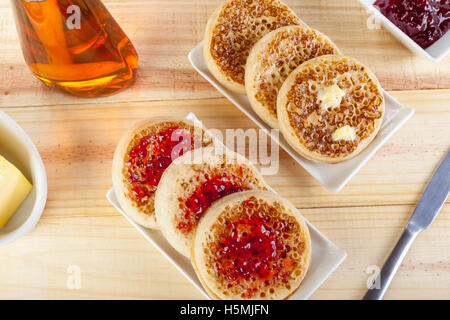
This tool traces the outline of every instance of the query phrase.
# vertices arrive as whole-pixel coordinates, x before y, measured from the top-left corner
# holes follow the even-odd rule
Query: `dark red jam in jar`
[[[373,4],[379,8],[380,12],[404,32],[422,48],[426,49],[443,36],[450,29],[450,0],[378,0]]]
[[[241,220],[226,223],[226,235],[218,244],[216,268],[217,272],[226,278],[229,289],[241,281],[251,281],[255,283],[254,287],[250,288],[244,293],[244,297],[249,298],[262,286],[266,286],[271,284],[275,281],[287,282],[286,277],[290,276],[296,264],[288,255],[291,250],[290,246],[283,243],[283,239],[288,238],[289,226],[289,222],[281,219],[275,219],[260,213],[254,213]],[[247,203],[248,206],[252,206],[252,203]]]
[[[131,191],[132,198],[137,200],[140,205],[146,204],[149,198],[155,191],[163,173],[170,164],[177,158],[193,148],[194,141],[189,131],[175,127],[166,129],[156,134],[142,138],[134,148],[130,151],[128,163],[128,171],[130,178],[130,182],[132,186]]]
[[[178,224],[177,228],[184,233],[189,233],[198,222],[204,213],[214,201],[231,194],[249,189],[248,184],[244,182],[241,178],[231,174],[223,173],[222,175],[218,175],[211,177],[207,174],[205,174],[206,182],[197,187],[197,188],[189,198],[185,200],[184,218]]]

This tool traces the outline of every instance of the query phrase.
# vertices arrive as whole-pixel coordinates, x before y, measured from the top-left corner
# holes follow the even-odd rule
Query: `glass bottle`
[[[72,94],[86,97],[107,96],[121,91],[128,87],[134,82],[138,63],[138,57],[134,46],[100,0],[11,0],[22,49],[25,60],[32,72],[47,85],[60,88]]]

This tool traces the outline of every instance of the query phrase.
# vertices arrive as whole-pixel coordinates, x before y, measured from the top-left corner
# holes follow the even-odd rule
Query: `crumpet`
[[[246,191],[230,195],[219,200],[210,207],[198,226],[192,245],[191,260],[201,282],[210,296],[217,299],[286,299],[300,286],[308,270],[311,259],[311,242],[308,227],[304,219],[297,209],[286,200],[268,191]]]
[[[163,173],[173,160],[190,150],[212,144],[214,140],[206,131],[191,121],[166,118],[154,118],[137,124],[133,129],[123,136],[118,145],[114,155],[112,172],[113,176],[113,183],[116,196],[123,210],[136,222],[145,227],[152,228],[157,228],[154,210],[154,200],[159,181]]]
[[[381,86],[373,73],[365,66],[353,58],[334,55],[326,55],[315,58],[304,63],[292,72],[281,87],[277,101],[277,112],[280,130],[290,145],[303,156],[314,161],[329,163],[338,163],[352,158],[364,150],[377,134],[381,126],[384,113],[384,98]]]
[[[246,158],[229,150],[223,153],[215,153],[213,148],[206,148],[189,152],[175,160],[167,169],[162,176],[155,198],[155,211],[159,227],[163,234],[172,246],[183,255],[189,257],[192,239],[198,223],[210,205],[215,201],[227,195],[245,190],[258,189],[267,189],[267,185],[258,171]]]
[[[222,5],[217,8],[208,21],[205,33],[204,49],[203,54],[208,68],[217,80],[228,89],[237,93],[245,94],[245,67],[247,58],[250,51],[254,44],[266,34],[273,30],[284,26],[301,24],[300,20],[288,6],[278,0],[227,0]]]
[[[266,35],[254,45],[247,60],[245,75],[245,83],[247,95],[253,109],[263,121],[273,128],[278,128],[278,123],[276,106],[277,102],[277,96],[280,88],[290,73],[301,64],[306,61],[321,55],[340,54],[339,49],[329,38],[318,31],[306,27],[296,26],[286,26],[273,31]]]

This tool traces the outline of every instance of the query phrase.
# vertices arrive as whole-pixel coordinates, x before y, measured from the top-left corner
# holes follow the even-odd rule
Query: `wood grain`
[[[152,102],[110,103],[83,106],[78,105],[7,108],[6,112],[19,122],[35,142],[44,160],[49,180],[49,198],[42,220],[31,234],[1,250],[0,267],[0,298],[123,298],[180,299],[201,298],[200,294],[148,243],[124,220],[105,199],[105,194],[111,185],[111,158],[118,139],[133,123],[147,117],[171,114],[182,116],[192,111],[210,128],[253,128],[254,124],[225,99],[205,99]],[[357,299],[362,297],[368,275],[365,270],[372,265],[381,265],[404,225],[435,167],[448,148],[450,112],[449,104],[450,90],[439,91],[395,92],[394,96],[406,105],[415,108],[416,114],[373,158],[339,194],[330,193],[309,176],[304,170],[285,154],[281,153],[279,174],[265,177],[275,189],[296,204],[308,219],[336,244],[348,252],[348,258],[314,295],[314,299]],[[419,237],[388,293],[386,298],[438,298],[449,297],[450,262],[449,247],[450,205],[447,203],[433,226]],[[67,290],[67,268],[70,264],[80,266],[82,273],[82,290]]]
[[[200,100],[188,100],[149,102],[108,103],[92,105],[47,106],[28,108],[6,108],[5,111],[15,119],[33,139],[44,161],[49,179],[49,194],[45,217],[101,214],[115,212],[107,203],[104,195],[111,186],[111,161],[118,140],[134,123],[153,116],[172,115],[183,117],[191,111],[210,129],[256,128],[254,124],[226,99],[204,99]],[[377,205],[412,204],[417,201],[434,169],[449,147],[450,99],[450,90],[430,92],[395,92],[394,96],[402,103],[416,109],[416,114],[390,139],[339,194],[329,192],[283,151],[280,149],[279,172],[265,178],[275,190],[301,208]]]
[[[140,67],[136,84],[128,90],[116,96],[98,99],[80,99],[43,86],[28,70],[23,61],[8,1],[0,2],[0,108],[14,118],[30,136],[41,154],[47,171],[49,188],[47,204],[42,218],[35,229],[25,237],[0,249],[0,299],[20,298],[107,299],[201,299],[201,294],[106,201],[105,194],[111,186],[111,160],[116,145],[125,130],[141,119],[162,115],[184,116],[193,111],[207,127],[221,130],[237,128],[252,129],[256,126],[195,72],[188,62],[187,53],[202,39],[204,26],[209,15],[222,0],[206,1],[182,0],[161,1],[109,0],[104,2],[135,44],[140,56]],[[450,56],[435,64],[414,56],[383,29],[367,29],[368,14],[354,0],[286,0],[305,22],[330,36],[341,48],[344,53],[358,58],[373,69],[384,86],[402,103],[415,109],[415,115],[384,145],[339,194],[328,192],[284,152],[280,152],[278,174],[265,177],[275,190],[293,202],[311,222],[332,241],[348,253],[347,259],[313,295],[312,299],[360,299],[365,292],[368,267],[382,264],[400,234],[435,168],[449,148],[450,126]],[[418,237],[386,295],[387,299],[450,299],[450,200],[448,200],[432,226]],[[81,290],[67,289],[67,268],[74,265],[81,268]]]
[[[208,84],[191,67],[187,58],[188,53],[203,37],[204,27],[208,17],[222,0],[206,1],[184,0],[158,1],[108,0],[105,4],[133,42],[140,56],[139,77],[133,89],[112,97],[90,100],[80,100],[51,88],[44,87],[29,71],[23,61],[9,3],[3,0],[0,6],[0,84],[0,106],[22,106],[56,104],[81,104],[125,101],[212,98],[221,96],[218,92]],[[342,1],[309,0],[299,1],[286,1],[305,22],[328,35],[342,49],[343,53],[361,60],[374,70],[385,89],[392,90],[450,88],[450,56],[436,64],[415,56],[383,29],[370,30],[367,26],[368,15],[357,1],[348,0]]]
[[[131,226],[122,216],[114,215],[93,216],[87,217],[44,217],[29,235],[18,241],[1,249],[0,262],[0,298],[71,299],[202,299],[200,293]],[[348,253],[347,259],[315,293],[312,299],[360,299],[365,292],[366,282],[369,276],[366,271],[369,266],[381,265],[400,234],[414,206],[400,206],[391,206],[305,209],[301,212],[329,238]],[[448,250],[450,243],[450,206],[446,205],[431,228],[420,234],[405,260],[386,295],[387,299],[409,298],[413,299],[448,298],[450,283],[450,254]],[[67,285],[69,266],[78,266],[81,271],[81,290],[68,290]]]

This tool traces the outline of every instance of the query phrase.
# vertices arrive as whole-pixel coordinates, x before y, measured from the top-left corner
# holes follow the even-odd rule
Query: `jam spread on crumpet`
[[[450,28],[450,0],[377,0],[374,5],[379,8],[380,12],[404,32],[421,47],[425,49],[441,38]]]
[[[131,188],[130,197],[135,200],[140,205],[146,204],[150,196],[155,192],[162,175],[168,166],[178,157],[189,151],[193,148],[194,142],[189,131],[175,127],[171,127],[163,130],[155,134],[141,138],[137,144],[132,149],[129,154],[129,158],[127,164]]]
[[[254,200],[250,199],[243,202],[245,214],[236,219],[231,221],[227,219],[215,245],[214,254],[216,256],[214,266],[217,274],[226,281],[226,289],[242,291],[242,298],[251,298],[258,292],[264,292],[265,288],[271,288],[271,290],[279,284],[289,287],[289,281],[298,267],[297,257],[301,246],[296,247],[294,251],[289,244],[292,244],[292,237],[297,235],[298,231],[296,224],[282,217],[274,217],[271,212],[272,208],[256,208],[261,206]],[[265,209],[269,210],[266,214]]]
[[[195,227],[205,211],[209,208],[212,203],[217,200],[233,193],[249,190],[251,188],[240,178],[233,174],[223,173],[223,174],[210,177],[207,173],[204,176],[206,180],[203,184],[199,185],[190,197],[184,201],[185,207],[183,219],[178,223],[177,228],[184,233],[189,233]],[[242,172],[242,168],[240,168],[241,174]],[[183,201],[183,199],[179,199],[179,201]]]

